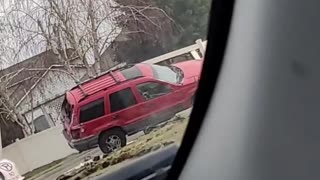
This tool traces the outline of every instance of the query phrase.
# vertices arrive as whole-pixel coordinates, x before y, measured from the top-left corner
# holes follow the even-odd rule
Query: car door
[[[83,102],[83,103],[80,107],[79,120],[79,124],[81,137],[86,137],[94,135],[96,135],[99,133],[99,129],[101,129],[97,127],[102,127],[105,123],[105,116],[106,112],[105,111],[105,104],[104,97],[102,96],[97,99],[92,100]]]
[[[182,96],[178,94],[178,90],[173,86],[167,83],[161,81],[151,80],[147,80],[149,81],[140,82],[136,84],[136,89],[139,95],[142,100],[141,105],[141,107],[145,114],[146,115],[150,118],[156,118],[159,120],[163,120],[167,118],[170,118],[176,111],[177,102],[179,102],[179,97]]]
[[[130,86],[123,86],[123,87],[113,90],[109,91],[107,96],[109,104],[108,113],[109,111],[108,119],[125,130],[128,134],[131,134],[136,132],[142,129],[144,125],[140,122],[143,118],[144,117],[144,113],[141,109],[141,104],[139,103],[135,94]]]

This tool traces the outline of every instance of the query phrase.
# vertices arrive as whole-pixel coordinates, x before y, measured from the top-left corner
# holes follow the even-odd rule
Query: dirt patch
[[[148,134],[140,137],[134,142],[115,152],[109,155],[94,163],[89,164],[80,169],[77,170],[77,172],[72,173],[67,176],[61,176],[57,179],[62,180],[70,180],[87,179],[113,170],[118,169],[125,165],[128,161],[164,147],[170,144],[176,143],[174,144],[180,145],[186,126],[188,122],[188,118],[179,116],[179,117],[172,121],[171,121],[159,128],[155,129]]]

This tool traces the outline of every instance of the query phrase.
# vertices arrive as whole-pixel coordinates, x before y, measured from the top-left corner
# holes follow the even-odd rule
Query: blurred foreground
[[[139,133],[130,138],[128,145],[117,151],[107,156],[103,156],[99,149],[94,149],[90,151],[79,154],[72,155],[51,166],[42,169],[37,173],[28,175],[27,179],[37,180],[46,179],[70,180],[87,179],[91,179],[102,174],[104,174],[120,168],[124,166],[129,162],[138,157],[140,157],[148,153],[159,149],[171,144],[176,144],[179,146],[183,137],[185,129],[188,123],[189,116],[191,109],[189,109],[179,113],[172,119],[166,123],[159,126],[152,130],[149,134],[143,135],[143,133]],[[94,160],[91,159],[84,162],[86,156],[91,156]]]

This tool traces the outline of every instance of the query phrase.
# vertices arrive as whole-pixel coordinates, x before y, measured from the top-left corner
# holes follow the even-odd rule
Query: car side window
[[[110,94],[110,106],[111,112],[115,112],[129,107],[134,105],[137,104],[137,101],[130,87],[125,89],[121,90],[117,92]]]
[[[105,115],[105,111],[104,98],[102,98],[88,104],[81,107],[80,110],[80,123],[88,122],[89,121]]]
[[[139,92],[143,97],[145,100],[149,100],[155,98],[165,95],[171,92],[171,89],[169,85],[165,85],[160,83],[154,82],[148,82],[144,83],[137,85],[137,88]]]

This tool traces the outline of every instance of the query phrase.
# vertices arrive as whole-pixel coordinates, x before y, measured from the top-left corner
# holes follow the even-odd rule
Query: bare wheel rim
[[[119,137],[115,135],[113,135],[109,136],[106,140],[106,146],[109,152],[112,152],[120,148],[121,148],[121,141],[120,137]]]

